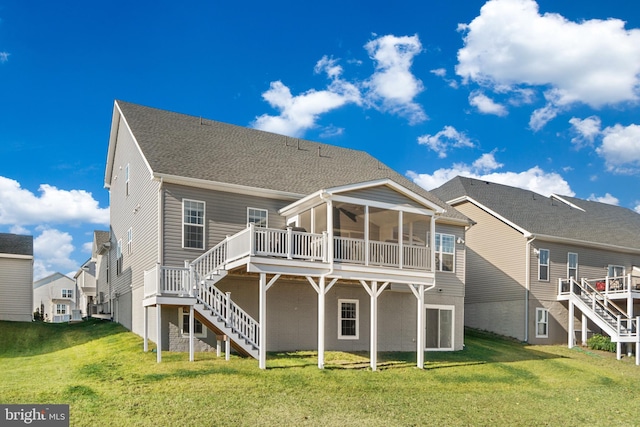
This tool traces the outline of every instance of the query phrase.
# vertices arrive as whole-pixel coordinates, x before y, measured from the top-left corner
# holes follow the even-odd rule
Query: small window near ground
[[[359,300],[338,300],[338,339],[358,339],[359,332],[358,311]]]
[[[184,310],[183,308],[179,308],[178,312],[179,320],[179,326],[182,336],[189,336],[189,310]],[[206,333],[207,329],[199,320],[194,317],[194,336],[200,338],[206,337]]]
[[[268,228],[268,211],[265,209],[260,209],[248,207],[247,212],[247,224],[256,224],[254,226]]]
[[[539,249],[538,259],[539,261],[539,273],[538,280],[543,281],[549,281],[549,255],[550,253],[548,249]]]
[[[567,265],[567,277],[576,280],[578,279],[578,254],[576,253],[569,252],[568,254]]]
[[[56,314],[58,315],[62,315],[67,314],[67,305],[63,304],[56,304]]]
[[[425,327],[426,331],[425,350],[433,351],[442,350],[454,350],[454,306],[444,306],[426,305],[426,323]]]
[[[536,338],[548,338],[548,310],[543,308],[536,308]]]

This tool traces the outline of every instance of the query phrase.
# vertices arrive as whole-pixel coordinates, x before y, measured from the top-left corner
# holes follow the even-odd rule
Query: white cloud
[[[0,52],[0,63],[4,63],[8,61],[8,59],[9,53],[5,52]]]
[[[72,243],[72,235],[55,229],[43,229],[41,234],[34,238],[34,281],[54,273],[73,269],[77,267],[77,263],[69,257],[75,249]]]
[[[595,150],[605,161],[608,170],[617,173],[634,173],[640,171],[640,125],[632,124],[626,127],[619,124],[605,128],[602,132],[603,136],[602,145]]]
[[[640,213],[640,203],[638,203],[634,209],[634,211],[638,213],[639,215]]]
[[[601,131],[601,119],[596,116],[592,116],[585,119],[581,119],[574,117],[568,120],[577,136],[571,139],[571,141],[578,149],[586,145],[591,146],[593,145],[596,137],[600,135]]]
[[[442,130],[433,135],[425,135],[418,137],[418,144],[425,145],[437,153],[439,158],[443,158],[447,157],[447,151],[452,148],[469,147],[473,147],[474,145],[472,141],[462,132],[457,131],[453,126],[445,126]]]
[[[14,180],[0,176],[0,223],[5,225],[20,226],[38,224],[76,222],[109,225],[109,208],[99,208],[99,203],[93,197],[91,193],[84,190],[62,190],[47,184],[39,185],[39,196],[26,189],[21,188],[20,183]]]
[[[596,196],[592,193],[588,198],[587,200],[614,205],[619,205],[619,199],[615,197],[609,193],[607,193],[603,196]]]
[[[369,90],[367,97],[371,105],[375,106],[383,111],[387,111],[406,118],[412,123],[418,123],[428,119],[422,107],[413,100],[424,88],[422,82],[412,74],[410,70],[414,57],[422,51],[422,46],[417,35],[399,37],[391,35],[385,35],[377,38],[367,43],[364,47],[375,62],[375,73],[362,85]]]
[[[469,103],[478,109],[478,111],[484,114],[491,114],[499,116],[504,116],[508,114],[506,108],[502,105],[497,103],[492,99],[487,96],[483,93],[479,91],[473,91],[469,97]]]
[[[335,78],[326,89],[319,91],[311,90],[296,96],[292,95],[290,89],[280,81],[272,82],[269,89],[262,96],[270,105],[280,111],[280,115],[274,116],[265,114],[257,117],[252,126],[257,129],[297,137],[301,136],[307,130],[316,126],[317,121],[321,115],[350,103],[360,104],[361,100],[358,88],[354,85],[340,79],[335,67],[327,68],[327,64],[323,64],[320,68]]]
[[[537,166],[522,172],[495,172],[495,170],[500,169],[503,165],[495,160],[494,152],[485,154],[470,165],[462,163],[455,164],[450,168],[442,168],[437,170],[432,174],[420,174],[409,170],[407,174],[415,183],[428,190],[438,187],[456,176],[464,176],[526,189],[545,195],[556,194],[571,196],[575,195],[566,181],[558,174],[554,172],[546,172]]]
[[[444,68],[437,68],[439,69],[434,69],[430,70],[431,73],[439,77],[440,77],[444,78],[446,75],[446,69]]]
[[[468,24],[460,24],[458,29],[464,32],[464,46],[458,52],[458,63],[455,71],[466,83],[473,82],[489,88],[509,88],[513,90],[532,87],[547,88],[548,104],[532,118],[531,128],[538,129],[555,116],[561,108],[576,102],[581,102],[595,108],[639,99],[638,88],[640,84],[640,29],[625,30],[625,22],[615,19],[572,22],[558,14],[550,13],[540,14],[537,3],[532,0],[490,0],[481,9],[480,15]]]

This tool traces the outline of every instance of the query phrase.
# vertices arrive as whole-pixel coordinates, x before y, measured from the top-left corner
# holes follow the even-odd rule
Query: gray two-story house
[[[29,322],[33,320],[33,237],[29,235],[21,235],[6,233],[0,233],[0,320]]]
[[[163,350],[195,352],[212,349],[223,336],[238,352],[253,356],[265,367],[267,351],[318,350],[318,367],[324,366],[324,350],[370,351],[372,369],[376,368],[376,351],[417,351],[417,365],[422,367],[424,350],[462,350],[465,285],[465,230],[471,223],[464,215],[366,153],[118,101],[114,107],[105,178],[110,195],[109,292],[103,304],[110,307],[111,317],[136,333],[157,343],[159,361]]]

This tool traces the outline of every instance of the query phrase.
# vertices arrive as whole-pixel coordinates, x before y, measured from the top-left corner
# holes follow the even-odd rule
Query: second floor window
[[[132,228],[129,228],[127,234],[127,253],[130,254],[132,253],[132,243],[133,237],[132,232]]]
[[[183,201],[183,248],[204,249],[205,217],[205,202],[185,199]]]
[[[454,272],[455,239],[454,235],[436,233],[435,238],[436,262],[436,270],[439,271]]]
[[[578,254],[569,252],[568,254],[567,265],[568,272],[567,275],[568,278],[574,278],[576,281],[578,278]]]
[[[129,186],[130,180],[130,168],[128,163],[125,168],[125,192],[126,196],[129,196],[130,192],[130,184]]]
[[[247,225],[252,223],[256,225],[254,226],[261,227],[268,227],[268,211],[265,209],[261,209],[253,208],[249,207],[247,211]]]
[[[538,279],[541,281],[549,281],[549,255],[550,253],[548,249],[539,249],[539,255],[538,253],[539,261],[539,274]]]
[[[120,275],[122,273],[123,263],[122,241],[122,239],[121,239],[117,241],[116,254],[116,275]]]
[[[73,290],[69,289],[62,289],[62,298],[73,298]]]

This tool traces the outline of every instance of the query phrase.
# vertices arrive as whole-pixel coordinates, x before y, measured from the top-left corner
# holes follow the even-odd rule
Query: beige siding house
[[[98,272],[98,289],[112,318],[140,335],[157,343],[159,361],[163,350],[196,352],[216,349],[223,338],[239,352],[256,358],[264,369],[267,351],[318,350],[318,366],[324,366],[324,350],[370,351],[372,369],[376,367],[376,351],[418,351],[417,364],[422,368],[424,350],[460,350],[463,346],[465,279],[465,232],[470,223],[468,218],[366,153],[117,101],[114,108],[105,179],[111,201],[111,221],[108,246],[108,286],[100,283],[103,272]]]
[[[79,318],[73,319],[74,310],[76,310],[77,289],[75,280],[67,276],[60,273],[55,273],[33,283],[33,311],[39,308],[46,322],[51,322],[55,323],[68,322],[72,320],[79,320]]]
[[[605,333],[618,343],[637,343],[638,317],[640,313],[640,287],[638,283],[640,260],[640,215],[626,208],[559,195],[545,196],[526,190],[470,178],[456,177],[432,192],[475,222],[466,234],[466,276],[465,325],[507,335],[533,344],[584,342],[591,333]]]
[[[4,233],[0,233],[0,320],[29,322],[33,320],[33,289],[33,236],[28,236]]]

